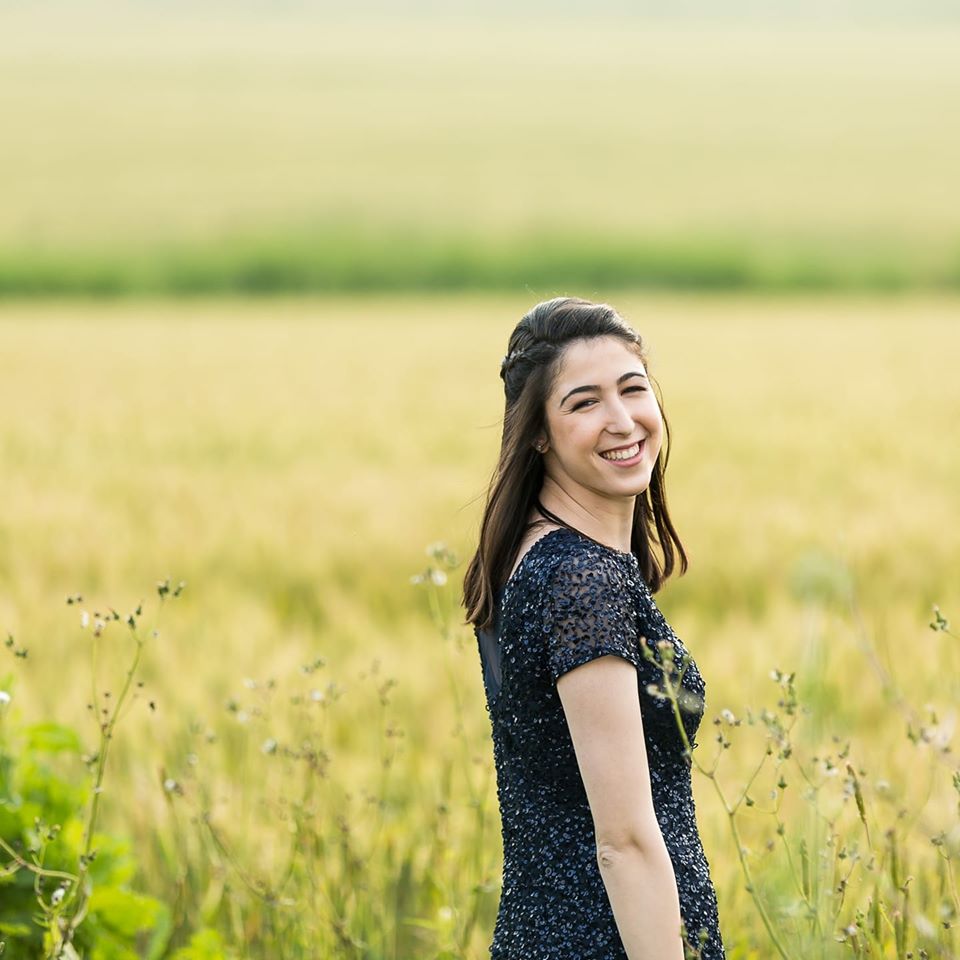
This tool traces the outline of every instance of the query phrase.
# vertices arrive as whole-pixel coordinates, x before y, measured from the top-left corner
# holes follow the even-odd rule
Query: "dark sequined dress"
[[[535,541],[498,595],[497,621],[490,631],[476,631],[491,725],[504,855],[501,898],[490,952],[491,960],[618,960],[626,956],[598,867],[592,818],[568,728],[555,683],[564,672],[605,654],[616,654],[636,665],[654,808],[676,875],[688,957],[725,960],[719,925],[717,899],[696,823],[690,768],[669,699],[655,697],[647,685],[663,690],[663,670],[643,656],[642,643],[657,657],[656,641],[671,641],[678,669],[686,662],[679,700],[686,734],[692,746],[705,709],[705,685],[699,670],[654,603],[634,555],[612,549],[571,528],[557,528]]]

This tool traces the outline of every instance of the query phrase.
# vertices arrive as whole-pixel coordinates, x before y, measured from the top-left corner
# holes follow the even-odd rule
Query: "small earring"
[[[543,453],[546,449],[547,444],[543,442],[539,442],[535,444],[535,448],[538,452]]]

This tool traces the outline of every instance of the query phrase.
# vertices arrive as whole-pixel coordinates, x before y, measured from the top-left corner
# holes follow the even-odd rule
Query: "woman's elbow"
[[[622,859],[633,856],[648,856],[652,854],[659,855],[666,852],[665,843],[658,827],[647,827],[608,831],[597,835],[596,847],[598,864],[603,868],[613,866]]]

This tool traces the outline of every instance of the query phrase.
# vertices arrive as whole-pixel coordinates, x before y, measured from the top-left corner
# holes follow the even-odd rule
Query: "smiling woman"
[[[686,557],[667,510],[664,484],[669,432],[646,368],[642,339],[610,306],[570,297],[538,303],[516,326],[500,369],[507,398],[501,452],[481,524],[480,543],[465,575],[463,601],[476,633],[493,742],[504,854],[502,894],[490,951],[492,960],[612,960],[724,959],[716,895],[696,823],[688,749],[703,717],[706,686],[694,660],[660,613],[651,595]],[[671,646],[674,662],[682,662],[682,732],[666,699],[656,695],[663,678],[655,651]]]
[[[477,555],[466,573],[464,597],[469,621],[488,628],[492,619],[494,591],[508,576],[522,550],[531,522],[545,523],[535,508],[539,499],[567,516],[567,522],[604,543],[634,553],[653,593],[680,563],[681,572],[686,569],[686,556],[667,510],[664,476],[669,456],[669,425],[651,388],[643,340],[611,306],[574,298],[557,298],[535,305],[514,329],[500,369],[506,400],[500,456],[488,494]],[[604,453],[644,440],[638,461],[624,462],[622,475]]]

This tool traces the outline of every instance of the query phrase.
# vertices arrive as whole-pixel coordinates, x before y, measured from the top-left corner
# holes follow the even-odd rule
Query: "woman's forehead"
[[[563,351],[557,373],[555,388],[559,388],[566,381],[594,374],[598,378],[602,376],[615,382],[619,376],[631,370],[636,370],[645,374],[646,368],[641,358],[639,348],[617,337],[606,336],[573,341]]]

